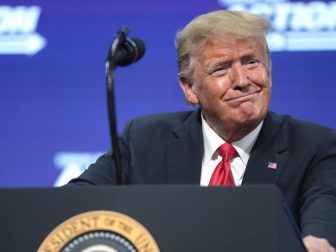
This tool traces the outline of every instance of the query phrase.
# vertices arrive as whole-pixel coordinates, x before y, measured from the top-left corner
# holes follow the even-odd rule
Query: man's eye
[[[229,68],[229,66],[218,66],[216,67],[210,71],[211,75],[224,75],[228,72]]]
[[[259,65],[259,61],[255,59],[252,59],[248,61],[247,60],[246,64],[248,68],[253,68],[258,66]]]
[[[221,67],[219,68],[214,69],[211,73],[211,75],[215,76],[219,76],[226,75],[228,72],[228,68]]]

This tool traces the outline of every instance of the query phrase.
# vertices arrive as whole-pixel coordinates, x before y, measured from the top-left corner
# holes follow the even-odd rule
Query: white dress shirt
[[[200,183],[201,186],[208,186],[211,177],[217,165],[218,165],[222,158],[217,152],[218,147],[225,143],[225,142],[209,125],[202,114],[202,128],[204,144],[204,152],[202,162],[201,180]],[[239,155],[232,160],[230,164],[231,170],[236,186],[240,186],[242,182],[248,160],[250,156],[250,152],[254,144],[261,129],[263,122],[261,122],[253,131],[240,140],[231,143],[235,148]]]

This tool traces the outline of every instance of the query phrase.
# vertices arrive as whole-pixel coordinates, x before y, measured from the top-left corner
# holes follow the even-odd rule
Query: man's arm
[[[314,155],[310,166],[305,175],[304,183],[302,187],[302,193],[303,193],[301,209],[301,224],[303,241],[308,251],[336,251],[332,246],[336,246],[336,135],[335,131],[331,131],[316,147],[317,151]]]
[[[79,185],[112,185],[116,184],[115,164],[112,151],[111,151],[99,157],[96,162],[92,164],[77,178],[71,180],[66,186]],[[130,161],[130,153],[128,144],[129,132],[133,121],[129,121],[125,127],[124,133],[119,139],[120,149],[121,155],[122,177],[123,184],[127,184],[129,179]]]

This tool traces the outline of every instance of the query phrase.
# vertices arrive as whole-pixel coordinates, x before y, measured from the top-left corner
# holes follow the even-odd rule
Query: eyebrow
[[[232,64],[233,60],[225,55],[218,54],[213,56],[215,57],[213,59],[204,61],[203,67],[209,71],[209,70],[213,70],[215,67],[222,66],[226,66]],[[258,54],[258,49],[256,48],[250,48],[246,50],[248,51],[243,52],[239,59],[240,61],[244,61],[248,60],[252,58],[257,58],[260,60],[262,60],[262,54]],[[259,58],[258,55],[260,56]]]
[[[232,64],[234,60],[230,59],[221,59],[209,64],[204,64],[205,67],[209,69],[212,69],[221,66],[228,66],[232,65]],[[244,61],[255,58],[258,58],[256,53],[254,52],[250,52],[243,55],[239,58],[240,61]]]
[[[257,59],[262,60],[256,55],[258,54],[252,53],[251,54],[247,54],[242,56],[241,58],[240,56],[240,60],[244,62],[245,61],[252,59]]]

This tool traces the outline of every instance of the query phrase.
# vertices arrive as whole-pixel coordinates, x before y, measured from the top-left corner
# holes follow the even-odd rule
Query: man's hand
[[[331,246],[327,239],[323,239],[325,238],[320,238],[310,235],[308,236],[306,236],[303,240],[303,242],[307,250],[307,252],[336,252],[335,248]]]

